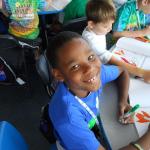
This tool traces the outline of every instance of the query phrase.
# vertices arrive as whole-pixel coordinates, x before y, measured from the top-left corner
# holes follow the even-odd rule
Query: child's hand
[[[132,107],[127,103],[120,103],[119,106],[119,122],[123,124],[124,124],[134,123],[133,116],[134,118],[134,114],[128,117],[124,117],[124,114],[129,111]]]
[[[149,123],[148,130],[150,133],[150,125]]]
[[[147,26],[147,27],[143,29],[144,35],[147,36],[145,35],[150,35],[150,26]]]
[[[143,78],[146,83],[150,83],[150,70],[145,70],[143,73]]]

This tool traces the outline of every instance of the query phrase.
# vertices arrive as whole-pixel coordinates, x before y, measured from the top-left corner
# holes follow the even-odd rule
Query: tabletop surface
[[[117,150],[122,147],[138,139],[138,135],[134,124],[130,125],[123,125],[118,122],[118,118],[117,116],[118,110],[117,112],[118,108],[117,102],[118,103],[117,89],[115,84],[114,83],[110,83],[104,87],[102,95],[100,101],[100,111],[103,124],[105,130],[108,138],[112,146],[112,148],[113,150]]]

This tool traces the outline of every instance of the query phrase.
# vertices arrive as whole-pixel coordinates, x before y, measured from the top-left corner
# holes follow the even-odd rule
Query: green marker
[[[88,125],[89,129],[92,129],[96,123],[96,121],[93,117],[89,122]]]
[[[130,109],[127,113],[124,114],[124,118],[126,118],[132,115],[140,106],[138,103],[137,105],[136,105]]]

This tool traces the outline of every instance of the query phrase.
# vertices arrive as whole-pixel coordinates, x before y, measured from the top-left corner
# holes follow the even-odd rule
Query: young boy
[[[81,38],[81,36],[76,33],[67,31],[59,34],[52,40],[46,53],[47,57],[51,64],[53,68],[52,72],[55,78],[60,82],[50,102],[49,107],[49,115],[52,121],[55,131],[55,135],[60,144],[64,149],[79,150],[104,150],[104,147],[95,136],[92,131],[93,127],[98,122],[96,116],[99,116],[99,110],[98,108],[99,104],[98,98],[102,91],[102,87],[107,83],[111,81],[116,79],[118,87],[119,93],[119,107],[120,115],[122,115],[131,108],[127,102],[128,93],[129,79],[127,72],[121,68],[116,66],[106,66],[102,65],[96,54],[91,50],[86,41]],[[146,149],[150,148],[150,142],[149,144],[150,135],[149,131],[147,135],[141,142],[138,141],[136,142]],[[126,149],[129,150],[129,148],[134,149],[130,144]],[[128,123],[129,118],[126,118],[124,123]],[[90,123],[93,122],[93,125]],[[110,150],[110,148],[106,150]]]
[[[50,5],[51,1],[52,0],[0,0],[0,8],[1,12],[2,12],[10,18],[9,31],[9,33],[17,37],[23,38],[26,39],[30,39],[32,40],[37,38],[39,34],[39,27],[38,29],[39,21],[38,15],[37,13],[38,9],[43,10],[47,10]]]
[[[132,38],[139,37],[150,36],[150,0],[133,0],[126,3],[118,10],[117,14],[117,18],[113,27],[114,34],[113,34],[115,38],[123,37],[134,37]]]
[[[89,1],[86,8],[87,20],[87,26],[83,32],[82,37],[88,42],[90,46],[95,52],[103,63],[107,63],[121,66],[125,67],[129,72],[130,74],[143,78],[145,82],[150,82],[150,71],[148,70],[144,70],[140,68],[138,68],[125,62],[119,60],[110,52],[106,50],[106,34],[111,31],[113,22],[114,22],[115,18],[115,12],[114,8],[111,4],[104,0],[92,0],[90,1]]]

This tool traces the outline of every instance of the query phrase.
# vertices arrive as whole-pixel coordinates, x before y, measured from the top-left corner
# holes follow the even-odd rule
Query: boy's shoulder
[[[118,66],[112,65],[102,65],[101,68],[101,79],[102,85],[106,85],[105,84],[114,80],[117,79],[120,73],[119,74],[119,70]]]
[[[75,98],[68,89],[65,85],[64,83],[59,83],[55,92],[50,101],[50,105],[51,109],[58,113],[62,111],[63,112],[67,111],[65,112],[67,113],[72,105],[72,103],[77,102],[73,100],[75,99]]]
[[[136,6],[137,8],[136,3],[138,3],[134,0],[130,0],[132,1],[129,1],[125,3],[119,8],[117,12],[119,13],[121,13],[119,12],[124,10],[125,11],[127,9],[132,10],[136,10]]]
[[[83,108],[82,107],[77,100],[76,100],[74,95],[68,90],[64,84],[60,83],[54,95],[50,101],[49,106],[49,114],[55,126],[60,129],[61,128],[65,127],[70,124],[77,124],[79,120],[78,119],[84,115],[80,112],[83,112]]]
[[[85,40],[89,40],[89,42],[97,39],[99,40],[104,39],[105,41],[106,36],[104,35],[98,35],[93,32],[94,31],[89,31],[87,28],[87,27],[83,30],[82,35],[82,36]]]

